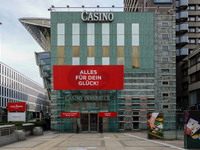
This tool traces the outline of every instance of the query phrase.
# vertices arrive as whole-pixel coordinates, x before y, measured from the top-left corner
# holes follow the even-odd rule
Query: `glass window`
[[[119,35],[120,34],[124,34],[124,23],[117,23],[117,34]]]
[[[200,43],[200,39],[198,39],[198,43]]]
[[[124,47],[122,46],[118,46],[117,49],[117,57],[124,57]]]
[[[168,61],[168,58],[162,58],[162,61]]]
[[[65,35],[57,35],[57,46],[65,46]]]
[[[64,65],[65,63],[65,58],[59,58],[58,56],[57,60],[57,64],[60,65]]]
[[[132,46],[132,57],[139,57],[139,46]]]
[[[72,57],[79,57],[80,55],[80,47],[78,46],[73,46],[72,49]]]
[[[200,28],[198,28],[198,32],[200,32]]]
[[[132,35],[132,46],[139,46],[139,35]]]
[[[168,48],[168,46],[162,46],[163,51],[164,50],[167,50]]]
[[[195,32],[195,27],[191,27],[190,29],[189,27],[189,32]]]
[[[79,40],[80,36],[78,35],[72,35],[72,46],[79,46],[80,44],[80,38]]]
[[[132,68],[139,68],[139,58],[132,58]]]
[[[196,39],[190,38],[189,41],[189,43],[196,43]]]
[[[91,46],[87,47],[87,57],[95,57],[95,55],[94,46]]]
[[[196,79],[196,75],[194,73],[191,77],[191,82],[194,82]]]
[[[72,60],[72,65],[80,65],[80,58],[78,57],[73,57]]]
[[[198,21],[200,21],[200,16],[198,16]]]
[[[109,34],[109,23],[102,23],[102,34]]]
[[[65,34],[65,24],[63,23],[58,23],[57,26],[57,34]]]
[[[195,21],[196,19],[196,17],[194,16],[189,16],[188,19],[188,21]]]
[[[124,35],[117,35],[117,46],[124,46]]]
[[[95,65],[95,58],[93,57],[87,57],[87,65]]]
[[[110,63],[109,57],[102,57],[102,65],[109,65]]]
[[[197,57],[197,62],[200,62],[200,56]]]
[[[162,38],[168,38],[168,34],[162,34]]]
[[[105,46],[109,46],[109,40],[110,42],[109,38],[109,35],[102,35],[102,45]]]
[[[168,26],[168,23],[166,22],[162,22],[162,26]]]
[[[188,8],[188,10],[195,10],[195,5],[189,5]]]
[[[200,5],[198,5],[198,10],[200,10]]]
[[[168,85],[168,83],[169,82],[165,81],[161,83],[164,85]]]
[[[65,47],[63,46],[58,46],[57,49],[57,57],[65,57]]]
[[[94,23],[87,23],[87,34],[95,34],[94,29]]]
[[[109,57],[109,47],[107,46],[102,46],[102,57]]]
[[[94,46],[95,44],[94,45],[95,36],[93,35],[87,35],[87,45],[90,46]]]
[[[139,34],[139,24],[132,24],[132,34]]]
[[[164,73],[168,73],[169,71],[169,69],[162,69],[161,72]]]
[[[124,57],[117,57],[117,65],[124,65]]]
[[[80,26],[79,28],[79,23],[73,23],[72,26],[72,34],[78,34],[79,36]]]

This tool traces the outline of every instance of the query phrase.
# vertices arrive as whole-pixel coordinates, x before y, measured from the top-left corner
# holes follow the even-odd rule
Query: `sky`
[[[117,7],[123,7],[123,0],[0,0],[0,21],[3,25],[0,25],[0,61],[5,64],[26,76],[43,86],[42,79],[39,74],[39,69],[36,64],[34,52],[42,52],[43,50],[39,45],[24,27],[19,21],[18,18],[29,17],[46,18],[50,18],[50,12],[47,10],[53,5],[56,7],[65,7],[67,4],[71,7],[80,7],[83,5],[86,7],[96,7],[98,4],[101,7],[108,7],[114,5]]]

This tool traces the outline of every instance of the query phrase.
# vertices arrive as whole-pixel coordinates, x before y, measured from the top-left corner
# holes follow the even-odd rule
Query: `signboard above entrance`
[[[55,65],[57,66],[53,66],[53,74],[54,90],[122,90],[124,86],[124,66],[122,65],[111,65],[107,66],[101,65],[94,65],[64,66],[59,66]]]
[[[8,111],[26,111],[26,103],[24,102],[8,102]]]
[[[79,117],[79,112],[61,112],[61,117]]]
[[[117,112],[100,112],[98,113],[99,117],[117,117]]]

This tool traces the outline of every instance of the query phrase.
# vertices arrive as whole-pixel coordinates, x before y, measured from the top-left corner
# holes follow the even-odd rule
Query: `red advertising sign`
[[[117,117],[117,112],[100,112],[98,113],[99,117]]]
[[[61,112],[61,117],[79,117],[79,112]]]
[[[24,102],[9,102],[7,103],[8,107],[8,111],[26,111],[26,103]]]
[[[67,66],[61,65],[63,66],[55,65],[57,66],[53,66],[53,74],[54,90],[122,90],[124,87],[124,66],[122,65],[91,65]]]

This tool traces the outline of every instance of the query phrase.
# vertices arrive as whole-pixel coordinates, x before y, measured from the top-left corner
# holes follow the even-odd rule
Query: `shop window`
[[[139,123],[133,123],[133,129],[139,129]]]
[[[162,26],[166,26],[164,27],[168,26],[168,23],[167,22],[162,22]]]
[[[94,46],[88,46],[87,49],[87,57],[95,57],[95,51],[94,48],[95,50]]]
[[[162,46],[163,51],[164,50],[168,50],[168,46]]]

